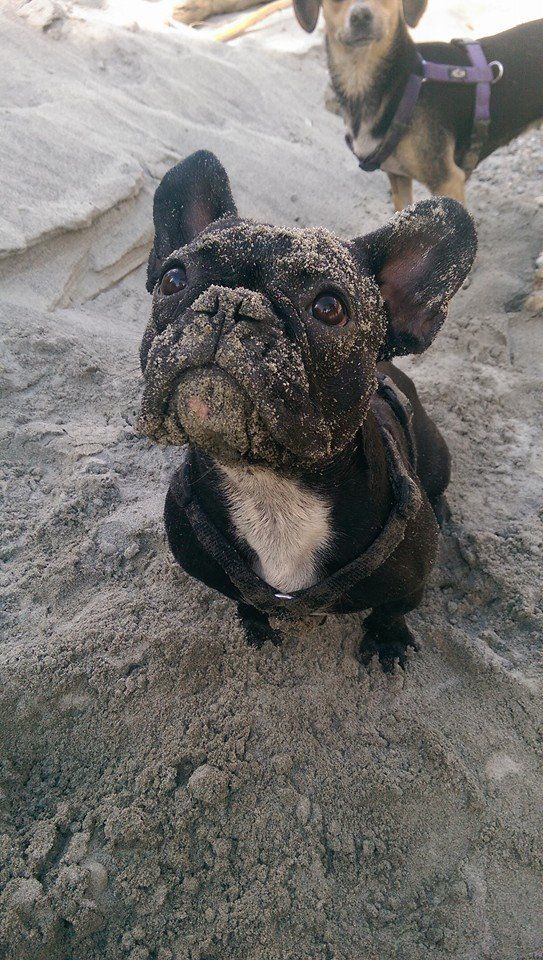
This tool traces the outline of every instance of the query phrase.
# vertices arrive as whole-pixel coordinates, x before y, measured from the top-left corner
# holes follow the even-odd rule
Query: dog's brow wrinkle
[[[243,251],[243,264],[245,269],[259,270],[264,265],[269,271],[271,262],[276,274],[281,276],[304,275],[310,280],[316,278],[338,284],[346,289],[352,298],[365,302],[367,309],[364,317],[359,318],[361,325],[369,330],[375,325],[378,308],[373,277],[363,277],[347,246],[339,237],[322,227],[312,228],[286,228],[260,224],[250,220],[244,220],[197,238],[190,247],[191,252],[212,252],[220,268],[236,268],[240,261],[240,251]]]

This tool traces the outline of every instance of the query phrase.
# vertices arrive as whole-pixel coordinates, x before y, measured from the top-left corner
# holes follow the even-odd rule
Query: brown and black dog
[[[418,23],[427,5],[427,0],[385,0],[322,0],[329,68],[332,85],[343,115],[354,152],[360,160],[365,158],[379,145],[390,126],[410,75],[419,69],[420,55],[425,61],[463,66],[469,63],[465,49],[457,43],[430,42],[415,44],[407,30]],[[465,183],[474,165],[465,164],[470,145],[475,94],[473,85],[430,82],[423,84],[410,127],[381,167],[389,176],[395,208],[400,209],[412,203],[412,180],[418,180],[435,195],[444,195],[465,202]],[[491,87],[489,129],[477,163],[543,117],[543,20],[536,20],[479,41],[488,62],[497,61],[503,66],[503,77]],[[321,0],[293,0],[297,19],[306,31],[311,32],[317,24]]]
[[[427,349],[445,319],[448,303],[467,275],[475,256],[476,240],[472,219],[461,205],[450,199],[427,199],[374,232],[346,243],[324,229],[284,229],[239,218],[225,171],[215,156],[201,150],[173,168],[158,186],[154,203],[155,240],[149,259],[147,288],[153,295],[152,315],[140,348],[145,384],[140,430],[158,442],[189,446],[169,489],[165,509],[166,530],[173,555],[188,573],[237,601],[240,616],[252,643],[279,639],[269,622],[372,609],[360,655],[366,661],[376,652],[387,670],[415,644],[403,616],[418,605],[436,553],[439,518],[449,477],[449,455],[443,438],[421,404],[412,381],[388,360]]]

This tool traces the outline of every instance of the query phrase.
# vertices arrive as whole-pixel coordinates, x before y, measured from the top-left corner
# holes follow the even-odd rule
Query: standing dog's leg
[[[400,211],[413,203],[413,199],[412,178],[405,176],[391,173],[387,173],[390,183],[394,207],[396,211]]]
[[[455,162],[454,155],[455,149],[453,141],[449,141],[445,155],[443,159],[444,163],[440,176],[436,176],[432,181],[427,183],[427,185],[434,196],[446,196],[459,201],[465,205],[465,192],[466,174]]]
[[[446,196],[459,201],[465,205],[465,186],[466,178],[465,174],[460,168],[456,167],[454,171],[445,179],[441,183],[432,186],[431,191],[434,196]]]

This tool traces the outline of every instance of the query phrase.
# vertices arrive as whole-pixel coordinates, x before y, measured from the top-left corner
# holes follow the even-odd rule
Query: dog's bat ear
[[[477,238],[474,223],[470,215],[460,203],[448,198],[436,198],[423,201],[397,214],[387,225],[366,237],[354,241],[355,250],[365,265],[369,266],[378,283],[388,317],[387,334],[378,359],[388,359],[394,356],[421,353],[429,347],[446,318],[449,302],[461,285],[472,267],[477,248]]]
[[[417,26],[425,11],[427,6],[428,0],[403,0],[403,6],[404,18],[408,26],[413,28]]]
[[[293,6],[296,18],[301,27],[307,32],[310,33],[314,31],[318,20],[321,2],[321,0],[294,0]]]
[[[159,276],[163,262],[171,253],[188,243],[211,223],[227,215],[236,215],[236,209],[226,172],[214,153],[202,150],[194,153],[168,171],[155,192],[153,210],[155,238],[148,262],[147,281],[147,291],[152,292]]]

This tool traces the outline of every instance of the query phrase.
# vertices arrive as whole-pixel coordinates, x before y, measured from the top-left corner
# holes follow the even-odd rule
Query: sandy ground
[[[360,628],[358,617],[332,620],[318,633],[258,651],[246,647],[232,604],[190,580],[169,560],[160,519],[167,482],[179,455],[152,447],[133,432],[140,391],[137,350],[149,309],[142,266],[151,238],[150,204],[156,181],[179,157],[201,146],[215,150],[229,169],[242,212],[284,224],[323,224],[345,236],[363,233],[388,217],[390,208],[385,177],[361,174],[342,143],[341,122],[321,107],[326,78],[319,35],[306,39],[283,14],[274,26],[225,47],[151,22],[130,29],[110,23],[91,2],[40,31],[4,4],[1,28],[3,85],[1,157],[2,477],[4,498],[0,734],[0,957],[13,960],[530,960],[543,957],[543,861],[541,524],[543,325],[522,306],[541,247],[543,134],[534,131],[485,162],[467,192],[480,232],[480,252],[470,283],[457,298],[445,328],[428,355],[405,363],[453,449],[452,518],[425,603],[410,620],[423,646],[403,674],[361,669],[353,654]],[[466,33],[474,5],[455,4],[445,10],[452,33]],[[507,14],[521,19],[528,3]]]

